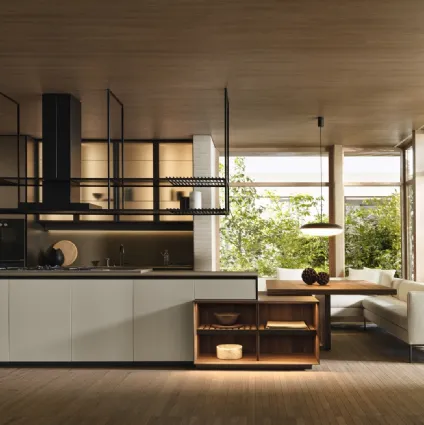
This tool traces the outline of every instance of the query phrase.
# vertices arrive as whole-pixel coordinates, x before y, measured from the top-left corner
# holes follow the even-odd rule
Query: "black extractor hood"
[[[72,179],[77,179],[81,177],[81,104],[79,100],[70,94],[53,94],[48,93],[42,95],[42,174],[43,178],[42,193],[42,202],[36,203],[20,203],[20,208],[29,212],[37,210],[56,211],[85,211],[102,208],[97,205],[80,202],[80,188],[78,184],[73,184]]]

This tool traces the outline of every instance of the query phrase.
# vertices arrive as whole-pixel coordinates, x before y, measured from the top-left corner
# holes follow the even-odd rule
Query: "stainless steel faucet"
[[[125,260],[125,249],[123,244],[121,244],[120,247],[120,265],[121,267],[124,266]]]
[[[166,250],[160,254],[163,256],[163,265],[165,266],[169,266],[170,264],[170,255],[168,250]]]

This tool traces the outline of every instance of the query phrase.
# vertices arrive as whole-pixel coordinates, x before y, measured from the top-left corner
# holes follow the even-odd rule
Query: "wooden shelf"
[[[258,298],[258,303],[269,304],[314,304],[319,303],[318,299],[313,296],[278,296],[274,295],[270,296],[265,293],[259,293]]]
[[[266,329],[265,325],[261,324],[260,326],[259,324],[259,332],[264,334],[265,336],[266,334],[273,335],[280,335],[293,336],[300,335],[298,336],[312,335],[316,335],[317,331],[316,327],[310,326],[308,328],[302,329]]]
[[[215,328],[211,325],[200,325],[197,329],[197,335],[205,335],[228,334],[235,334],[239,333],[242,334],[251,333],[255,334],[257,331],[257,327],[254,323],[253,325],[243,325],[243,327],[237,328]]]
[[[279,300],[265,298],[253,301],[233,300],[204,300],[194,303],[194,339],[195,365],[201,365],[219,367],[241,366],[260,367],[309,368],[319,363],[318,310],[319,306],[318,301],[315,297],[298,297],[275,297]],[[231,312],[239,313],[239,322],[247,324],[241,329],[225,329],[213,328],[211,324],[215,319],[215,313]],[[237,361],[227,360],[220,360],[216,358],[216,347],[220,344],[240,344],[243,348],[243,358]],[[265,329],[267,321],[304,321],[309,328],[303,329]]]
[[[258,362],[259,364],[278,365],[295,365],[299,366],[318,365],[319,361],[314,354],[296,353],[291,354],[285,354],[281,355],[271,354],[260,354]]]
[[[216,355],[210,354],[200,354],[195,361],[195,364],[216,365],[257,365],[258,361],[256,355],[257,354],[244,354],[242,359],[236,360],[221,360],[216,357]]]

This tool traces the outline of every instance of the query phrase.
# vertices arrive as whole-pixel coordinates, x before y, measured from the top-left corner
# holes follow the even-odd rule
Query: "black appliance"
[[[25,264],[25,219],[0,219],[0,267],[23,267]]]
[[[77,179],[81,177],[81,104],[79,100],[70,94],[56,94],[47,93],[42,95],[42,151],[43,159],[42,163],[43,179],[42,191],[43,195],[43,203],[20,203],[19,207],[30,212],[34,210],[49,210],[62,211],[67,210],[83,211],[102,208],[94,204],[80,202],[80,188],[77,182],[72,182],[72,178]]]

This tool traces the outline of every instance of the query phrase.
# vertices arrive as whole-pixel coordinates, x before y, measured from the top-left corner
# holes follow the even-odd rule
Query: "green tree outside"
[[[328,271],[328,238],[309,237],[302,234],[299,229],[303,224],[320,220],[320,199],[307,194],[299,194],[290,197],[288,202],[282,203],[275,191],[269,190],[264,194],[268,201],[265,203],[255,187],[230,187],[231,213],[221,219],[221,243],[220,250],[222,270],[232,271],[255,270],[261,276],[275,276],[277,267],[290,268],[300,268],[313,267],[319,271]],[[398,192],[383,199],[372,199],[366,202],[366,207],[348,207],[346,213],[345,237],[346,243],[346,266],[355,268],[370,267],[400,270],[401,258],[400,198]],[[235,158],[234,171],[230,177],[231,181],[244,182],[254,182],[247,174],[243,158]],[[323,216],[323,221],[328,221],[328,217]]]

